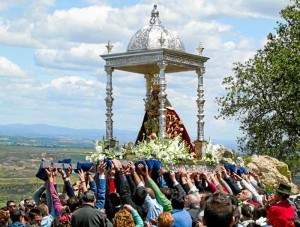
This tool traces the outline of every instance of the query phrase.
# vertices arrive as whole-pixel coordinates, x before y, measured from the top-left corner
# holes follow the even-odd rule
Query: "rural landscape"
[[[39,167],[41,159],[52,160],[55,162],[67,158],[72,158],[72,163],[76,163],[79,161],[84,161],[84,152],[94,152],[94,147],[93,140],[85,139],[71,139],[70,136],[65,138],[52,135],[44,136],[26,136],[16,135],[12,136],[13,133],[6,133],[10,136],[5,136],[2,130],[0,138],[0,169],[1,167],[0,176],[0,207],[4,207],[7,200],[12,199],[16,201],[20,201],[25,198],[29,198],[32,199],[33,194],[38,187],[43,185],[43,182],[39,179],[35,177],[35,175]],[[61,185],[62,181],[57,183]]]

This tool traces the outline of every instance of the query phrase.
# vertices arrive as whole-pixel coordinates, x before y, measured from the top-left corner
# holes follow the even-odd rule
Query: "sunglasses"
[[[11,205],[7,207],[11,208],[15,208],[17,206],[15,205]]]

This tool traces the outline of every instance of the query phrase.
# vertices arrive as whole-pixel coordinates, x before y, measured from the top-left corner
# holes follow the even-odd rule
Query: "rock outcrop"
[[[291,173],[288,168],[287,164],[283,163],[272,157],[268,156],[260,156],[254,155],[251,157],[252,161],[246,165],[247,168],[252,169],[252,171],[259,175],[260,178],[263,183],[268,186],[274,189],[276,189],[280,183],[284,183],[291,184],[293,188],[292,189],[292,193],[296,194],[298,191],[297,185],[291,183]]]

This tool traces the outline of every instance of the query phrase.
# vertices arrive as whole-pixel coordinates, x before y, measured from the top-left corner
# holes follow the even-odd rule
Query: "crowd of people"
[[[281,183],[273,194],[268,194],[258,175],[253,172],[249,172],[246,168],[228,164],[220,166],[214,171],[195,170],[189,171],[184,167],[174,170],[168,170],[161,166],[160,162],[156,160],[151,160],[122,163],[118,160],[105,160],[94,167],[89,166],[76,169],[79,181],[71,183],[71,176],[74,172],[71,167],[57,169],[50,167],[40,170],[44,175],[39,174],[40,179],[44,180],[44,184],[34,192],[33,200],[25,199],[19,203],[13,200],[7,201],[7,205],[0,210],[0,226],[8,226],[12,227],[21,226],[86,227],[93,226],[136,227],[144,226],[149,227],[155,226],[162,227],[199,227],[203,226],[212,227],[247,227],[260,226],[287,227],[300,226],[299,211],[297,204],[290,200],[291,186]],[[57,178],[62,178],[64,186],[62,191],[58,191],[56,184]]]

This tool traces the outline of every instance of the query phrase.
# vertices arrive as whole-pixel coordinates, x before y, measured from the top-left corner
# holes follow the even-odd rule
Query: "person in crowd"
[[[8,225],[9,220],[10,216],[10,212],[6,210],[0,210],[0,227],[7,227]]]
[[[26,226],[30,227],[37,226],[41,226],[42,220],[42,214],[38,209],[34,208],[29,211],[28,223],[27,221]]]
[[[125,209],[118,211],[113,219],[113,226],[116,227],[121,227],[125,226],[134,227],[143,227],[144,225],[143,221],[136,210],[130,205],[125,203],[124,208]]]
[[[81,207],[74,212],[71,218],[71,226],[74,227],[83,227],[98,226],[109,227],[113,224],[109,221],[104,213],[95,208],[96,199],[95,194],[92,190],[88,190],[83,193],[82,200],[82,207]]]
[[[291,186],[286,184],[280,183],[280,184],[274,195],[269,200],[267,206],[267,212],[268,224],[274,227],[292,227],[294,226],[295,214],[295,209],[293,205],[292,206],[288,200],[291,192]]]
[[[241,225],[244,226],[249,226],[247,225],[254,222],[253,218],[254,210],[254,206],[253,206],[250,204],[243,204],[241,208],[241,216],[242,214],[241,222],[242,220]]]
[[[221,193],[217,193],[213,195],[206,201],[206,204],[204,210],[203,224],[207,226],[208,227],[214,227],[218,226],[227,227],[231,227],[233,226],[235,221],[234,218],[234,209],[232,205],[231,199],[227,196]]]
[[[173,226],[174,222],[174,219],[171,213],[167,212],[165,212],[161,213],[158,217],[157,221],[157,225],[160,227],[169,227]]]
[[[25,224],[29,226],[73,227],[80,226],[134,226],[159,227],[170,226],[197,227],[226,226],[235,227],[268,226],[266,222],[274,227],[280,226],[296,226],[297,220],[295,205],[288,200],[291,189],[288,185],[281,184],[274,195],[268,200],[262,200],[264,192],[263,186],[258,176],[243,167],[236,168],[233,164],[226,164],[217,168],[213,171],[196,170],[190,171],[183,166],[177,169],[167,170],[156,160],[140,160],[124,164],[117,160],[103,160],[93,166],[87,163],[89,167],[75,170],[78,174],[78,180],[75,187],[72,187],[71,167],[57,170],[51,167],[44,169],[45,175],[43,184],[35,193],[33,197],[37,206],[30,205],[30,199],[25,199],[20,202],[20,207],[16,208],[16,202],[10,199],[3,209],[7,210],[8,218],[0,212],[0,221],[2,226],[21,226]],[[63,191],[59,192],[55,182],[59,176],[63,183]],[[77,194],[76,186],[81,190]]]
[[[184,208],[184,197],[181,196],[180,193],[176,192],[175,191],[171,200],[172,206],[173,208],[172,215],[174,219],[174,223],[173,226],[176,227],[188,227],[192,226],[192,219],[189,213]]]
[[[10,227],[24,227],[26,222],[25,221],[25,217],[24,219],[25,213],[21,209],[17,209],[13,211],[10,213],[10,217],[12,224],[11,222]]]
[[[192,219],[192,226],[195,227],[198,221],[199,221],[200,205],[200,201],[198,197],[193,194],[189,194],[185,196],[185,200],[184,205],[185,209],[187,210],[190,215]]]
[[[11,200],[9,200],[8,202],[7,200],[6,207],[9,212],[10,212],[14,211],[17,207],[15,201]]]

